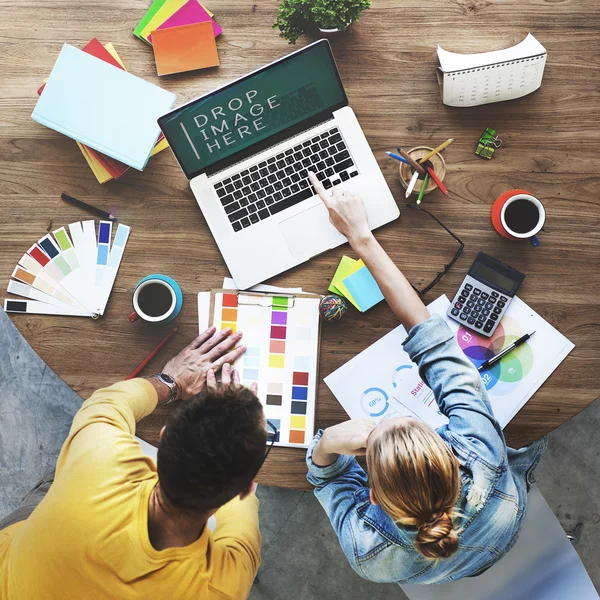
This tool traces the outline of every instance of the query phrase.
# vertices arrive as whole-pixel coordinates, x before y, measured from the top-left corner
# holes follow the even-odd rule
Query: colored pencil
[[[401,156],[397,154],[390,152],[386,152],[387,155],[392,158],[406,164],[410,164],[408,161]]]
[[[431,177],[437,185],[442,193],[446,195],[447,197],[449,193],[447,189],[437,175],[433,169],[429,165],[425,165],[425,167]]]
[[[419,163],[422,164],[424,163],[432,157],[440,152],[449,145],[453,142],[453,138],[451,138],[446,141],[433,150],[428,154],[419,160]]]
[[[178,327],[174,327],[156,347],[149,354],[136,368],[129,376],[127,379],[128,380],[135,378],[151,360],[161,349],[170,339],[178,330]]]
[[[414,160],[405,152],[399,147],[397,147],[397,150],[400,155],[416,170],[421,174],[424,174],[425,172],[422,166],[420,165]]]
[[[419,177],[419,172],[415,170],[406,190],[405,197],[407,198],[410,196]]]
[[[118,220],[115,216],[105,211],[66,194],[62,192],[61,198],[65,201],[74,205],[82,207],[90,212],[108,220],[113,221]]]
[[[429,177],[429,173],[427,172],[424,177],[423,183],[422,183],[416,203],[418,205],[421,203],[424,195],[425,189],[428,183]]]

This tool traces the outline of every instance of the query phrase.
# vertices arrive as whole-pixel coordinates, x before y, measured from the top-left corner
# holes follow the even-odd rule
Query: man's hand
[[[221,380],[219,383],[216,379],[216,374],[213,369],[209,369],[207,373],[207,386],[210,388],[215,389],[220,386],[226,386],[230,385],[237,386],[241,386],[239,373],[236,369],[232,369],[230,363],[225,363],[222,368]],[[258,391],[258,386],[256,381],[250,385],[250,389],[256,396]]]
[[[206,385],[208,371],[218,372],[226,363],[231,364],[246,351],[246,347],[241,345],[232,350],[242,337],[242,333],[238,332],[232,335],[230,327],[218,332],[214,326],[208,329],[200,335],[189,345],[185,348],[164,367],[163,372],[173,378],[180,391],[179,398],[188,399],[199,393]]]
[[[321,439],[314,450],[312,458],[314,463],[319,466],[326,466],[333,463],[340,454],[349,455],[364,455],[366,451],[368,437],[376,425],[375,422],[369,419],[353,419],[328,428],[325,430]]]
[[[315,190],[329,211],[330,220],[337,230],[345,236],[353,247],[370,239],[372,235],[368,222],[367,211],[361,198],[347,191],[341,192],[336,187],[331,193],[324,188],[313,172],[308,171],[309,179]]]

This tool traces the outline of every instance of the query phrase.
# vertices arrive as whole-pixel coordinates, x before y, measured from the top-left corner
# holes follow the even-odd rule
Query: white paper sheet
[[[442,296],[428,306],[430,313],[437,313],[445,319],[467,357],[477,366],[526,332],[536,331],[534,336],[487,371],[481,374],[495,415],[503,429],[575,346],[571,342],[516,296],[492,338],[485,338],[463,328],[445,315],[450,302],[446,296]],[[419,377],[417,369],[401,346],[407,335],[404,327],[398,327],[324,379],[325,382],[351,418],[373,417],[376,421],[409,411],[434,427],[442,426],[448,420],[439,411],[431,391]]]

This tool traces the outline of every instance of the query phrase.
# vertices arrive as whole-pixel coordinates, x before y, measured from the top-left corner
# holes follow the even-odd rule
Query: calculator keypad
[[[473,329],[481,331],[486,334],[490,334],[501,317],[507,304],[509,299],[495,291],[485,291],[468,283],[464,283],[456,297],[450,311],[451,315],[464,323]]]

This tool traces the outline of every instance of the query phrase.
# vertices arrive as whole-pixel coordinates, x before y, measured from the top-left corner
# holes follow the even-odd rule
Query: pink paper
[[[207,21],[212,21],[215,38],[222,32],[221,28],[210,16],[197,0],[189,0],[185,4],[156,29],[162,29]],[[152,36],[150,35],[147,40],[152,42]]]

